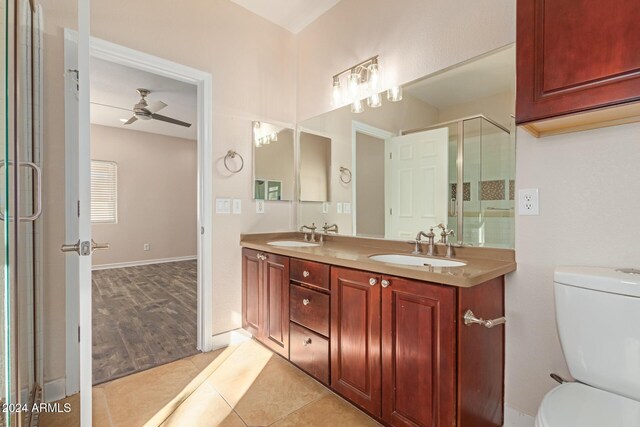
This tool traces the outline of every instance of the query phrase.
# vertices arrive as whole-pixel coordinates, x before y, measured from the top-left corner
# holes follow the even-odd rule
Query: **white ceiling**
[[[511,47],[451,69],[439,74],[427,78],[404,88],[406,92],[437,108],[444,108],[491,96],[507,91],[515,92],[515,47]]]
[[[233,2],[266,19],[288,30],[294,34],[299,32],[339,2],[341,0],[230,0]]]
[[[195,140],[197,139],[197,90],[196,86],[143,71],[99,59],[91,58],[91,123],[120,128]],[[162,101],[169,105],[158,113],[160,114],[193,124],[188,128],[155,120],[139,120],[129,125],[124,126],[120,119],[127,119],[132,116],[131,108],[140,100],[136,88],[145,88],[151,91],[147,98],[147,102]],[[102,106],[95,103],[109,105],[113,107]]]

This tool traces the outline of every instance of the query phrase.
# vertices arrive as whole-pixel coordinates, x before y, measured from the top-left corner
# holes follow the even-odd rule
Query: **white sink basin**
[[[410,266],[422,266],[445,267],[460,267],[466,265],[466,263],[447,259],[437,258],[433,258],[409,255],[397,254],[383,254],[381,255],[371,255],[369,258],[375,261]]]
[[[276,241],[268,242],[267,244],[269,245],[283,247],[316,247],[320,245],[317,243],[301,241],[293,241],[283,240],[281,241]]]

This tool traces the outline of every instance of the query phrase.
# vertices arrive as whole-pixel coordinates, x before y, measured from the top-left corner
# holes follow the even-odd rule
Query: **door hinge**
[[[390,152],[389,155],[389,159],[392,159],[392,152]]]
[[[391,212],[389,212],[391,216],[393,213],[393,211],[391,207],[389,211]]]
[[[80,202],[78,199],[77,204],[77,216],[79,219],[80,215]]]
[[[205,233],[205,228],[203,227],[201,227],[201,235],[204,235]]]
[[[78,342],[80,342],[80,326],[78,326]]]
[[[79,70],[75,69],[68,69],[67,72],[75,74],[75,78],[72,77],[73,80],[76,84],[76,91],[79,91]]]

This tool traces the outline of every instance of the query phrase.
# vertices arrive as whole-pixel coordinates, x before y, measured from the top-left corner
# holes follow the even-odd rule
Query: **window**
[[[117,164],[114,162],[107,161],[91,160],[91,223],[98,223],[117,224]]]

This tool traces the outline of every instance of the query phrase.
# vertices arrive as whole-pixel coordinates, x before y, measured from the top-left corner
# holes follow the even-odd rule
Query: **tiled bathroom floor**
[[[116,427],[153,426],[172,427],[227,426],[231,427],[260,426],[297,427],[377,426],[378,424],[351,405],[266,348],[254,341],[248,341],[236,346],[187,358],[94,387],[93,392],[93,426],[98,427]],[[45,427],[79,427],[79,399],[76,395],[64,400],[72,404],[73,411],[68,414],[43,414],[40,426]]]

